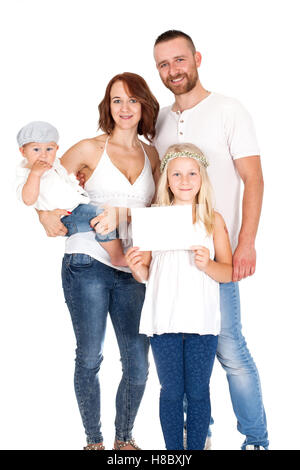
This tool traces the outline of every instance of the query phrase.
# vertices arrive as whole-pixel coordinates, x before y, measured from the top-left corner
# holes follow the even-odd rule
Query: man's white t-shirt
[[[199,147],[209,161],[208,173],[214,190],[215,202],[215,210],[221,213],[226,223],[229,233],[233,252],[237,245],[238,234],[240,229],[240,186],[241,180],[235,168],[233,160],[245,157],[259,155],[259,150],[253,124],[251,117],[244,107],[236,100],[216,93],[212,93],[192,108],[179,113],[171,110],[172,106],[163,108],[159,114],[156,128],[157,132],[154,144],[162,160],[169,145],[180,143],[191,143]]]

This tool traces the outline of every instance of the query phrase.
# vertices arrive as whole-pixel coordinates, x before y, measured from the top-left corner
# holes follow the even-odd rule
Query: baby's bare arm
[[[39,195],[40,189],[40,179],[43,174],[51,168],[51,165],[41,160],[37,160],[33,165],[31,169],[28,177],[26,182],[23,187],[22,192],[22,198],[24,203],[29,206],[34,204],[37,200]]]

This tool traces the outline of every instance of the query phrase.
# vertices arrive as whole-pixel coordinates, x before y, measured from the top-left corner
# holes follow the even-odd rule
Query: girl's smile
[[[192,158],[184,157],[179,157],[170,161],[168,165],[168,179],[169,187],[174,196],[174,204],[192,204],[201,187],[201,178],[199,165],[197,161]]]

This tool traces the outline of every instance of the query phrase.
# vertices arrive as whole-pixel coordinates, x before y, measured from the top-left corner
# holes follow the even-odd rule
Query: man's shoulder
[[[212,95],[212,99],[210,102],[212,106],[217,108],[220,110],[228,111],[229,112],[237,110],[245,110],[245,108],[241,102],[236,98],[234,97],[228,96],[218,93],[213,93]]]
[[[171,112],[172,105],[168,106],[166,106],[160,109],[156,124],[156,130],[157,134],[159,134],[162,127],[164,127],[166,124],[170,122]],[[157,135],[156,137],[154,142],[156,141]]]
[[[167,114],[171,111],[172,105],[168,105],[170,106],[165,106],[161,108],[160,107],[158,118],[159,119]]]

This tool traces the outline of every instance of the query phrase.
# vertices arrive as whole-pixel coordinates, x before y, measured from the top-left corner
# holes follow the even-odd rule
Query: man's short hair
[[[165,32],[158,36],[155,42],[154,47],[158,44],[162,42],[164,42],[181,37],[185,38],[188,42],[191,48],[193,53],[195,53],[196,49],[194,44],[190,36],[183,32],[178,30],[169,30]]]

